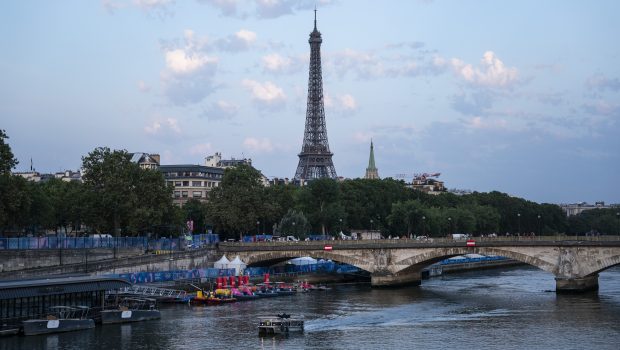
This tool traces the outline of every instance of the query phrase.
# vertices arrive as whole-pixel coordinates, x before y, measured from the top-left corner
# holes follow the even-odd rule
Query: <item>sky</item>
[[[349,178],[363,177],[367,165],[371,138],[374,142],[376,163],[381,177],[404,177],[410,181],[414,173],[438,172],[447,187],[484,192],[496,190],[538,202],[556,203],[595,202],[620,203],[620,55],[619,1],[441,0],[382,1],[362,0],[106,0],[44,1],[0,1],[0,129],[6,129],[13,152],[20,162],[16,171],[29,171],[31,158],[36,171],[51,172],[80,168],[81,158],[97,147],[161,154],[161,164],[204,164],[204,157],[220,151],[224,158],[251,158],[254,166],[269,177],[293,178],[303,139],[308,78],[309,44],[316,4],[318,29],[322,34],[322,60],[326,121],[329,143],[338,176]]]

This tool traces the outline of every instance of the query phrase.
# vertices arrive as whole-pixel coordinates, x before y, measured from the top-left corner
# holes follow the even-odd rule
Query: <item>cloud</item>
[[[586,80],[585,84],[588,89],[601,91],[610,90],[614,92],[620,91],[620,79],[616,78],[608,78],[601,74],[597,74],[590,77]]]
[[[497,120],[493,120],[489,118],[484,118],[477,116],[465,121],[465,125],[469,128],[474,129],[506,129],[508,125],[507,121],[502,119]]]
[[[178,139],[183,134],[178,120],[175,118],[170,117],[166,118],[158,118],[149,124],[144,127],[144,132],[148,135],[166,140],[171,140]]]
[[[242,86],[251,92],[252,98],[259,106],[271,109],[279,109],[285,104],[286,96],[281,88],[269,81],[262,83],[252,80],[246,79],[242,81]]]
[[[220,10],[222,15],[232,17],[238,17],[238,0],[197,0],[201,3],[205,3]]]
[[[269,138],[263,138],[247,137],[243,142],[243,146],[247,149],[255,153],[269,153],[274,150],[274,146]]]
[[[457,58],[453,58],[449,61],[444,59],[439,58],[434,61],[435,65],[446,65],[450,66],[456,75],[471,84],[475,86],[494,88],[508,88],[513,86],[519,81],[518,70],[513,67],[506,67],[502,61],[490,50],[484,53],[478,68],[468,64]]]
[[[212,121],[221,120],[228,120],[237,114],[240,108],[238,105],[223,100],[219,100],[211,105],[203,114],[206,118]]]
[[[365,79],[377,78],[385,75],[386,69],[382,60],[381,60],[372,52],[357,51],[349,48],[342,51],[327,55],[326,65],[332,66],[335,72],[342,77],[343,76],[350,72],[354,73],[358,78]]]
[[[146,93],[150,91],[150,86],[147,85],[143,80],[139,80],[137,83],[137,84],[139,91]]]
[[[375,136],[374,133],[362,131],[356,131],[352,136],[353,140],[357,143],[369,143],[371,139]]]
[[[171,9],[175,2],[174,0],[101,0],[101,3],[104,8],[109,14],[113,14],[118,10],[131,7],[141,9],[145,14],[150,15],[154,14],[162,19],[166,17],[170,17],[174,15],[174,13]]]
[[[233,35],[230,35],[225,38],[216,41],[216,46],[220,49],[224,51],[234,52],[238,52],[248,50],[256,41],[257,35],[253,32],[245,29],[241,29]]]
[[[332,111],[343,114],[350,114],[358,110],[358,105],[356,99],[350,94],[345,94],[332,97],[329,93],[325,93],[324,97],[324,101],[325,107]]]
[[[223,16],[241,18],[245,18],[249,16],[253,16],[263,19],[270,19],[292,14],[300,11],[313,9],[317,4],[321,7],[332,4],[334,0],[242,0],[198,0],[198,2],[206,4],[216,8],[220,11]]]
[[[493,101],[494,96],[487,91],[477,91],[468,95],[464,93],[457,94],[452,96],[452,100],[451,105],[453,109],[463,114],[468,115],[477,115],[486,114],[487,110],[492,107]]]
[[[591,114],[601,116],[620,116],[620,104],[613,104],[603,100],[598,100],[591,103],[586,103],[582,105],[583,110]]]
[[[286,74],[295,73],[301,71],[304,67],[307,61],[306,57],[303,58],[299,56],[291,56],[285,57],[277,53],[272,53],[274,54],[269,54],[262,57],[262,63],[263,69],[267,72],[279,74],[288,73]]]
[[[208,49],[208,40],[205,38],[196,38],[192,30],[186,30],[184,33],[184,41],[183,45],[175,44],[162,44],[162,50],[164,55],[165,65],[165,69],[160,75],[165,95],[176,105],[185,105],[199,102],[215,90],[214,77],[216,72],[219,59],[214,56],[207,55],[205,51]]]
[[[202,155],[209,154],[213,152],[213,149],[211,143],[199,143],[201,144],[196,144],[191,146],[187,152],[191,155]]]

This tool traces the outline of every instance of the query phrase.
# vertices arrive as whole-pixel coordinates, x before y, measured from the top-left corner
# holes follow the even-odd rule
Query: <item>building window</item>
[[[183,198],[187,198],[188,196],[188,191],[182,191],[182,196]]]
[[[174,191],[174,196],[175,198],[179,198],[181,194],[180,191]]]
[[[174,184],[176,186],[182,186],[182,182],[180,181],[175,181]]]
[[[189,186],[189,181],[183,181],[183,186]]]
[[[202,185],[202,181],[192,181],[192,187],[201,187]]]
[[[202,191],[193,191],[192,194],[194,198],[202,197]]]

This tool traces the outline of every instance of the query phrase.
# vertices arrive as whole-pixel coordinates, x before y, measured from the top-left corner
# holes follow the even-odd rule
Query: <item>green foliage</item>
[[[5,139],[10,138],[6,134],[5,130],[0,129],[0,175],[6,174],[10,174],[11,171],[18,163],[17,159],[14,156],[8,143],[5,143]]]
[[[142,169],[130,160],[130,155],[124,150],[118,150],[112,151],[108,148],[97,148],[83,158],[84,179],[84,188],[86,192],[86,211],[84,219],[87,225],[100,232],[112,232],[116,235],[122,234],[131,235],[151,231],[152,227],[159,226],[168,221],[173,217],[171,190],[166,184],[162,174],[154,170]]]
[[[346,213],[340,199],[341,195],[339,185],[335,180],[325,178],[314,180],[300,190],[298,201],[298,208],[306,214],[312,226],[314,232],[320,231],[323,236],[329,232],[335,232],[338,227],[341,218],[346,218]]]
[[[222,181],[219,186],[210,191],[209,197],[208,210],[209,216],[218,230],[222,231],[224,238],[229,237],[241,236],[257,227],[257,223],[264,212],[264,188],[260,181],[260,173],[252,167],[247,165],[240,165],[225,170]]]
[[[307,219],[302,212],[297,211],[293,209],[289,209],[287,213],[283,216],[278,226],[280,235],[292,235],[298,238],[302,239],[306,237],[310,229],[310,226]]]

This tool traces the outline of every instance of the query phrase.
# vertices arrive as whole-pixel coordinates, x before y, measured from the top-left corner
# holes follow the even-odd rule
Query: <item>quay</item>
[[[82,313],[79,318],[97,322],[101,322],[101,313],[106,307],[106,293],[132,286],[128,281],[116,278],[82,276],[47,279],[8,281],[0,281],[0,335],[7,335],[23,333],[25,325],[31,325],[33,320],[48,320],[57,322],[46,322],[46,328],[56,328],[56,331],[62,331],[62,318],[59,322],[59,315],[52,315],[61,308],[81,309]],[[75,314],[74,310],[65,309],[60,315],[61,318],[70,314]]]

